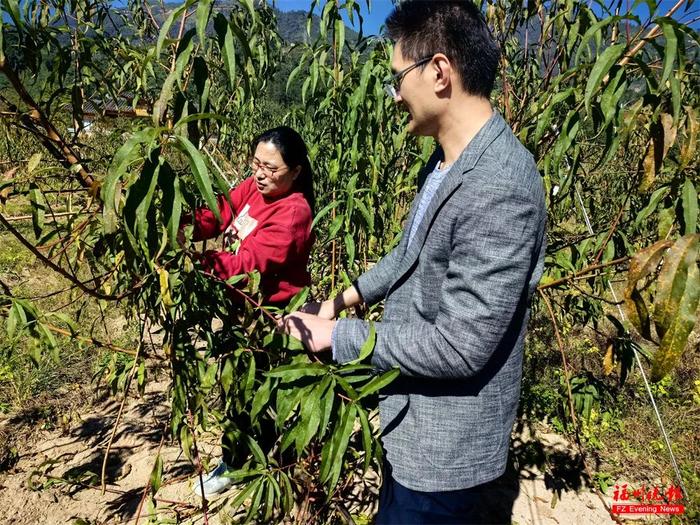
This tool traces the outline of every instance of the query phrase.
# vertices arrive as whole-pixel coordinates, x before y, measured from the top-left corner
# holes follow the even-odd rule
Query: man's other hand
[[[308,350],[312,352],[322,352],[331,348],[331,336],[336,321],[324,319],[316,315],[302,312],[295,312],[282,318],[278,323],[278,329],[302,341]]]

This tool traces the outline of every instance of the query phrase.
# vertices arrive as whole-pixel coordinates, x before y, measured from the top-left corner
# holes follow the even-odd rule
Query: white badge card
[[[237,237],[242,240],[246,238],[255,228],[259,224],[256,219],[249,215],[250,206],[246,204],[234,221],[233,226],[237,233]]]

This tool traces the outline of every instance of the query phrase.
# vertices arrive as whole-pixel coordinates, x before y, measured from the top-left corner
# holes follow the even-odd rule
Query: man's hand
[[[278,329],[302,341],[308,350],[315,353],[320,352],[331,348],[331,336],[336,321],[321,318],[321,317],[302,312],[296,312],[282,318],[278,324]]]
[[[314,302],[308,303],[300,308],[299,312],[315,315],[323,319],[330,320],[334,319],[337,316],[333,300],[327,300],[322,302]]]

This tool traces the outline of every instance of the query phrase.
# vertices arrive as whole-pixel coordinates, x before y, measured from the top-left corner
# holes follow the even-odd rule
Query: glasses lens
[[[384,84],[384,89],[387,94],[390,98],[395,99],[397,96],[397,92],[395,88],[392,84]]]

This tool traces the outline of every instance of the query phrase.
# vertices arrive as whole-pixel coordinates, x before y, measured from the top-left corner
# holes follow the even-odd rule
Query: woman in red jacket
[[[310,250],[314,239],[311,229],[315,203],[312,182],[312,173],[305,143],[299,134],[291,128],[282,126],[264,132],[254,139],[251,146],[252,156],[251,163],[252,175],[229,192],[230,202],[223,194],[217,199],[221,222],[217,220],[213,212],[207,208],[198,209],[194,215],[194,240],[198,241],[224,234],[223,249],[206,251],[202,254],[204,265],[216,276],[225,280],[232,276],[256,270],[261,273],[261,288],[267,304],[284,305],[304,287],[310,285],[310,275],[307,269]]]
[[[253,140],[251,147],[252,156],[251,163],[252,175],[229,192],[230,201],[223,195],[218,197],[218,207],[221,218],[220,223],[208,207],[196,210],[192,219],[185,219],[194,225],[193,240],[203,240],[224,234],[223,249],[206,251],[202,255],[203,264],[214,275],[223,279],[255,270],[261,273],[261,287],[266,303],[283,306],[304,287],[310,285],[310,275],[307,269],[310,251],[314,238],[311,227],[315,204],[312,183],[312,174],[306,146],[300,135],[290,127],[282,126],[264,132]],[[233,484],[233,480],[225,475],[234,461],[234,453],[245,456],[246,444],[230,442],[222,439],[223,458],[219,465],[203,479],[204,494],[208,497],[223,491]],[[194,492],[201,496],[201,484],[195,481]]]

